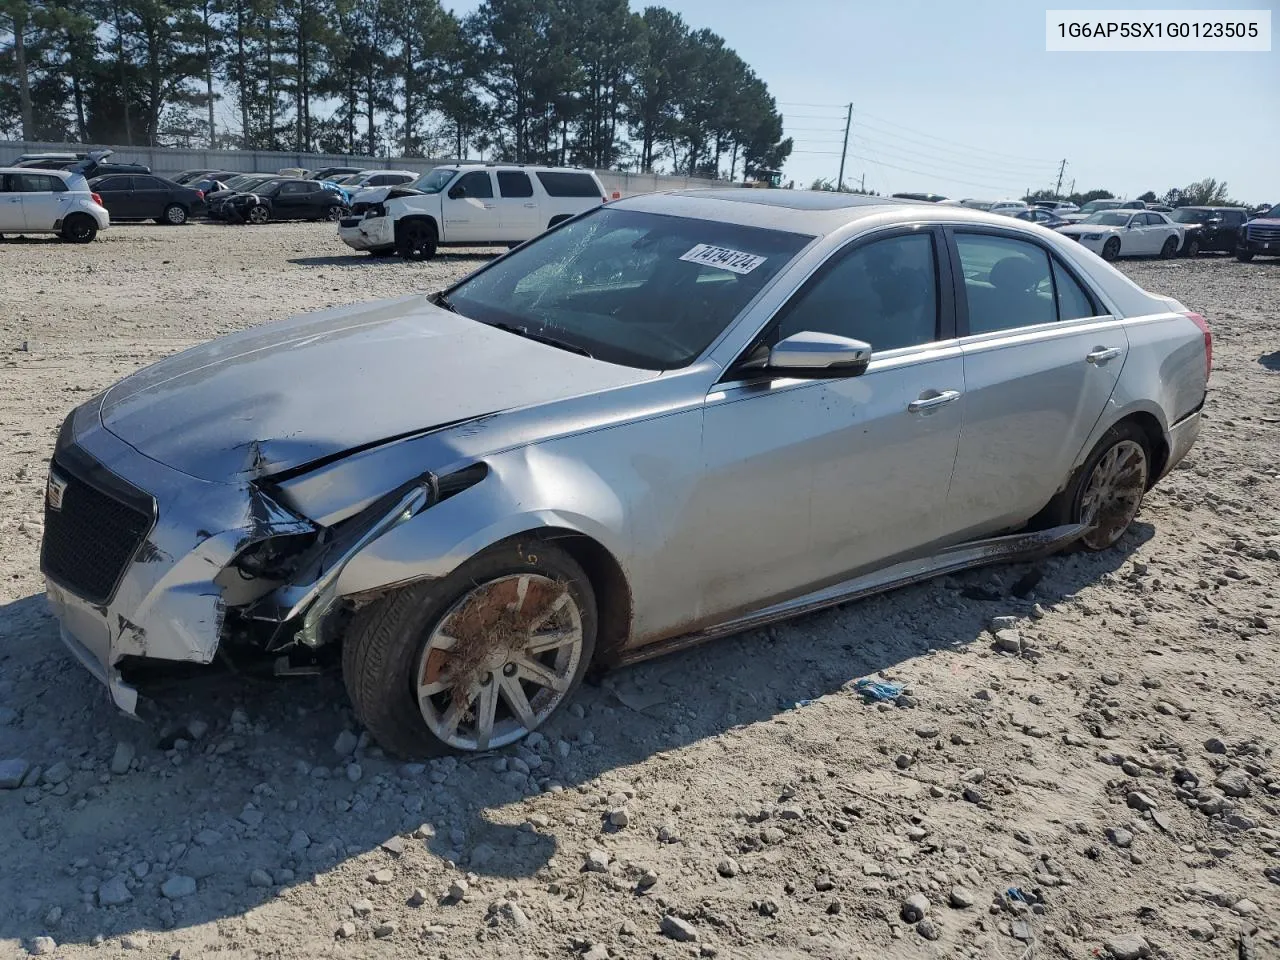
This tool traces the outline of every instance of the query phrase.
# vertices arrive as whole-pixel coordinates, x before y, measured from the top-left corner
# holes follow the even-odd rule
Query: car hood
[[[421,295],[317,313],[271,324],[209,342],[147,367],[107,390],[99,413],[106,429],[148,457],[200,479],[225,482],[280,473],[384,442],[510,409],[555,401],[651,379],[658,373],[599,361],[515,335],[438,308]]]
[[[1247,221],[1247,226],[1255,226],[1280,227],[1280,218],[1273,218],[1259,217],[1251,220]]]
[[[1096,224],[1070,223],[1057,228],[1057,232],[1070,235],[1080,235],[1088,233],[1120,233],[1125,229],[1121,227]]]

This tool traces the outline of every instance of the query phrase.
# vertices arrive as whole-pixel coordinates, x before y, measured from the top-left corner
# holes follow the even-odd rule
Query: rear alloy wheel
[[[1179,244],[1177,236],[1171,236],[1166,239],[1161,249],[1160,256],[1164,259],[1171,259],[1176,256]]]
[[[1056,496],[1032,522],[1034,528],[1048,528],[1073,524],[1084,524],[1089,528],[1078,542],[1091,552],[1105,550],[1119,541],[1137,516],[1150,479],[1151,460],[1148,437],[1135,422],[1123,421],[1107,431],[1081,466],[1073,473],[1064,490]]]
[[[510,541],[472,559],[448,577],[407,587],[360,609],[343,642],[343,674],[358,718],[382,746],[406,758],[451,752],[479,752],[504,747],[525,737],[560,709],[579,684],[595,649],[596,615],[594,592],[582,569],[568,554],[541,540]]]
[[[1118,258],[1121,246],[1121,240],[1117,237],[1111,237],[1105,243],[1101,255],[1104,260],[1112,261]]]
[[[257,204],[250,208],[247,214],[247,219],[250,224],[261,225],[267,223],[270,218],[270,211],[264,204]]]
[[[91,242],[95,239],[98,229],[96,221],[86,214],[73,214],[66,219],[62,228],[61,237],[68,242],[84,244]]]
[[[175,203],[167,206],[164,211],[163,216],[163,220],[166,224],[173,225],[181,225],[185,223],[187,219],[187,210],[180,204]]]
[[[404,224],[397,244],[398,250],[405,259],[421,261],[430,259],[435,255],[438,244],[437,232],[433,223],[419,220]]]

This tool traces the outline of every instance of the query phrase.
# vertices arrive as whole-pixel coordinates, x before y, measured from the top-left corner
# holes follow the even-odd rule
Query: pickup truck
[[[350,215],[339,220],[339,237],[350,247],[379,256],[398,254],[408,259],[423,260],[431,258],[440,246],[518,245],[560,222],[607,201],[606,191],[593,171],[578,169],[492,164],[462,164],[436,167],[411,184],[363,191]]]

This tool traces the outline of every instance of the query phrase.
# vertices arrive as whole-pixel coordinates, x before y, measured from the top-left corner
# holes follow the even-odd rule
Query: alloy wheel
[[[454,603],[433,628],[419,658],[415,675],[417,701],[426,725],[438,739],[458,750],[481,751],[502,747],[523,738],[554,712],[570,689],[582,656],[584,637],[582,614],[567,584],[532,572],[500,577],[475,586]]]
[[[1091,527],[1081,540],[1093,550],[1106,549],[1119,540],[1137,515],[1148,481],[1148,463],[1146,451],[1140,443],[1132,440],[1122,440],[1107,450],[1095,466],[1081,495],[1080,522]]]
[[[260,225],[266,223],[269,218],[269,213],[266,207],[258,204],[249,210],[248,218],[251,223]]]

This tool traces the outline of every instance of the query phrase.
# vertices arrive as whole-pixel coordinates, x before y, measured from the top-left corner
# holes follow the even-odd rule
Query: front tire
[[[1250,251],[1236,249],[1235,256],[1238,261],[1246,263],[1252,261],[1254,254]]]
[[[402,226],[397,242],[397,249],[406,260],[424,261],[431,259],[436,253],[438,246],[438,235],[434,223],[419,220],[408,222]]]
[[[356,613],[343,644],[343,675],[357,717],[382,747],[405,758],[495,750],[520,740],[559,710],[577,688],[594,654],[597,624],[596,602],[590,581],[573,558],[550,543],[521,537],[493,548],[466,562],[445,579],[414,584],[379,599]]]
[[[1150,441],[1146,434],[1135,422],[1123,421],[1107,431],[1078,470],[1074,472],[1065,489],[1050,502],[1035,525],[1048,527],[1080,523],[1089,524],[1090,530],[1078,541],[1084,548],[1095,552],[1107,549],[1119,541],[1136,518],[1150,480],[1151,458]]]
[[[162,219],[165,224],[178,226],[186,223],[188,216],[186,208],[179,204],[175,203],[167,206],[164,211]]]
[[[1170,236],[1166,240],[1161,248],[1160,255],[1162,259],[1171,259],[1176,256],[1179,244],[1178,238],[1174,236]]]
[[[1105,243],[1102,252],[1102,258],[1107,261],[1113,261],[1117,259],[1119,255],[1121,247],[1121,240],[1117,237],[1111,237]]]
[[[80,213],[69,216],[64,222],[61,233],[62,239],[68,242],[80,244],[90,243],[95,239],[98,231],[98,224],[90,215]]]
[[[1193,239],[1188,243],[1184,252],[1187,257],[1196,257],[1200,252],[1200,244],[1198,240]]]
[[[250,224],[259,225],[266,224],[270,218],[270,211],[264,204],[257,204],[250,208],[247,213],[247,220]]]

